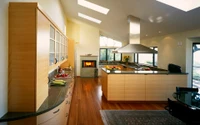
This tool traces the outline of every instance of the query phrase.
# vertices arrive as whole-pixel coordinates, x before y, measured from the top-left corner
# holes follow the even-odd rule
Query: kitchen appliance
[[[181,73],[181,67],[177,65],[173,64],[168,64],[168,71],[171,73]]]
[[[158,52],[152,49],[150,49],[150,48],[140,44],[140,19],[131,15],[128,16],[129,28],[129,44],[124,46],[120,48],[115,49],[114,52],[123,53],[156,53]]]

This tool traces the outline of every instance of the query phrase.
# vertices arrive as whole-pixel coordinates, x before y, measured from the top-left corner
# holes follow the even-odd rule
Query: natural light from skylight
[[[89,2],[85,0],[78,0],[78,4],[82,6],[93,10],[106,15],[109,11],[110,10],[106,8],[93,3]]]
[[[160,2],[176,8],[177,8],[186,12],[194,9],[200,7],[200,0],[156,0]]]
[[[78,13],[78,16],[91,21],[99,24],[101,23],[101,20],[99,20],[95,18],[91,17],[81,13]]]
[[[100,36],[100,47],[114,47],[114,48],[118,47],[122,47],[122,43],[119,41],[114,40],[110,38],[104,36]]]

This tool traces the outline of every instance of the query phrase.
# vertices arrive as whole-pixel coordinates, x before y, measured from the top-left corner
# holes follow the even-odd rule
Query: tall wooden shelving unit
[[[8,55],[9,60],[8,71],[9,69],[8,80],[9,78],[8,85],[8,112],[36,112],[48,95],[48,72],[49,64],[48,66],[49,56],[49,48],[46,46],[49,46],[49,34],[50,24],[47,18],[46,18],[38,7],[37,3],[10,3],[9,6],[9,57]]]
[[[44,12],[38,4],[34,2],[27,3],[29,2],[10,2],[9,5],[9,53],[8,58],[9,62],[8,67],[8,112],[37,112],[40,107],[48,95],[48,73],[67,61],[68,53],[68,40],[67,38]],[[18,120],[14,121],[8,122],[9,125],[34,125],[38,124],[43,125],[47,125],[51,124],[62,125],[66,124],[68,116],[66,115],[69,111],[69,105],[71,104],[66,104],[66,100],[71,100],[71,98],[66,98],[60,105],[54,108],[47,112],[40,115]],[[55,45],[53,45],[54,50],[52,55],[51,51],[52,43],[51,41],[52,39],[56,40]],[[57,58],[58,63],[52,63],[53,58]],[[53,28],[55,35],[49,30]],[[55,111],[60,111],[56,114]],[[72,89],[68,90],[72,92]]]

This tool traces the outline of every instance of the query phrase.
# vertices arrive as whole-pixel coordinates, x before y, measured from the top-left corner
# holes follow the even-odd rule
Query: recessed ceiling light
[[[146,34],[146,38],[148,35],[149,34]]]
[[[161,31],[158,32],[161,33]]]
[[[94,22],[100,24],[101,22],[102,21],[95,18],[91,17],[81,13],[78,13],[78,16],[83,18]]]
[[[87,8],[91,9],[100,13],[107,14],[109,11],[110,10],[106,8],[93,3],[89,2],[85,0],[78,0],[78,4]]]
[[[200,7],[200,0],[156,0],[160,2],[176,8],[182,10],[186,12],[196,8]]]

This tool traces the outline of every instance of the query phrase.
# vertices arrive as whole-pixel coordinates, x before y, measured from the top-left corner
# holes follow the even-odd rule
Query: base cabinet
[[[40,115],[33,117],[17,120],[8,122],[8,125],[67,125],[70,109],[71,102],[73,93],[74,85],[74,80],[72,77],[72,81],[73,82],[69,83],[68,89],[66,94],[65,99],[61,104],[49,111]]]
[[[110,100],[116,101],[120,100],[124,100],[124,75],[111,75],[113,74],[109,75],[108,80],[108,91],[109,89],[108,93],[108,97],[106,97]]]
[[[146,75],[146,100],[149,101],[166,101],[167,99],[167,88],[165,88],[169,85],[167,85],[165,80],[164,77],[168,75]]]
[[[67,125],[68,119],[72,97],[74,85],[74,81],[72,78],[72,82],[69,85],[68,90],[66,94],[66,98],[65,99],[60,105],[46,113],[39,116],[37,116],[37,123],[38,121],[37,125]]]
[[[103,92],[103,94],[107,99],[107,89],[108,91],[107,84],[107,75],[108,77],[107,73],[106,73],[103,71],[102,70],[101,81],[100,79],[102,86],[102,88],[101,88]]]
[[[144,101],[145,99],[145,75],[131,75],[127,74],[126,76],[125,74],[125,81],[124,83],[125,87],[124,100],[129,101],[129,100],[134,101]]]
[[[167,101],[167,98],[173,98],[172,96],[175,91],[176,86],[185,87],[187,86],[187,74],[108,74],[104,71],[102,71],[101,81],[103,94],[109,102],[110,101]]]
[[[37,125],[61,125],[61,123],[60,123],[62,120],[60,116],[62,115],[64,102],[62,103],[57,107],[53,109],[48,112],[41,115],[37,116]]]
[[[36,121],[37,123],[36,117],[29,117],[31,118],[27,118],[19,120],[7,122],[8,125],[37,125]]]

